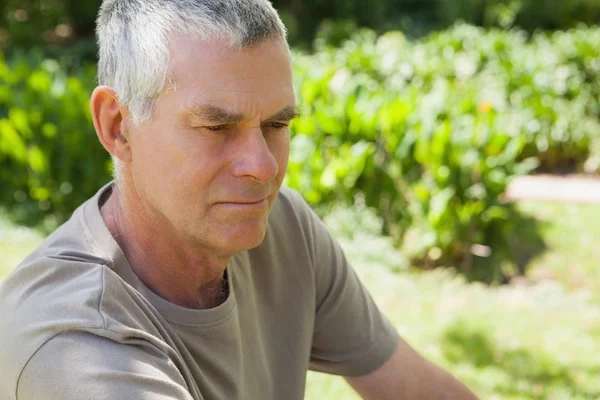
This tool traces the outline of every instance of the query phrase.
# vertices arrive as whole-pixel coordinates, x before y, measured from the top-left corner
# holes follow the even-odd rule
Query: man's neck
[[[128,204],[141,204],[134,199],[128,201],[115,186],[110,196],[101,208],[101,214],[108,228],[123,251],[133,271],[143,283],[158,295],[173,303],[186,308],[205,309],[216,307],[226,299],[228,294],[228,284],[225,278],[225,271],[231,257],[218,257],[207,249],[187,243],[175,232],[166,232],[164,224],[151,217],[140,207],[133,208]]]

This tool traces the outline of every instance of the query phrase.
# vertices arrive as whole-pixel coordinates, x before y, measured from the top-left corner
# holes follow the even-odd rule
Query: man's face
[[[229,255],[258,246],[264,240],[269,214],[286,173],[289,151],[289,123],[295,112],[295,105],[290,58],[286,46],[278,41],[268,40],[254,48],[239,50],[219,42],[201,41],[176,36],[171,42],[172,71],[174,87],[167,90],[156,100],[153,121],[131,129],[130,140],[132,155],[132,181],[141,201],[156,223],[189,243],[203,246],[223,255]]]

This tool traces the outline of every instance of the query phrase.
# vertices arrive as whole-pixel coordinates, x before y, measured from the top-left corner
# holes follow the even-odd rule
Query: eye
[[[225,129],[226,129],[227,125],[222,124],[222,125],[209,126],[203,127],[206,129],[210,131],[216,132],[217,131],[221,131]]]
[[[267,124],[266,128],[271,128],[279,130],[288,127],[288,125],[283,123],[275,122]]]

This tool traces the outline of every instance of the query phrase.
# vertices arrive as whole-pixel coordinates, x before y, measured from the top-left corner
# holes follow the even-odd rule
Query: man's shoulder
[[[105,323],[101,310],[104,292],[112,286],[119,286],[119,277],[113,270],[117,253],[111,244],[107,244],[98,239],[101,234],[98,221],[90,221],[89,210],[96,200],[97,195],[76,209],[71,218],[53,232],[7,276],[0,286],[0,327],[7,329],[32,326],[39,328],[43,322],[46,331],[75,329],[79,326],[100,327]],[[36,325],[35,321],[41,322]]]
[[[327,229],[309,205],[299,193],[288,187],[282,187],[277,200],[274,205],[269,218],[269,227],[264,241],[258,250],[274,255],[278,258],[279,262],[288,265],[297,265],[300,269],[307,264],[314,265],[316,243],[329,236]]]
[[[33,331],[50,335],[69,330],[88,329],[111,329],[111,322],[115,322],[113,314],[126,307],[142,307],[146,306],[137,302],[140,295],[116,272],[120,260],[116,254],[111,255],[111,251],[89,242],[84,229],[80,224],[75,213],[70,220],[54,232],[11,273],[5,279],[0,286],[0,331],[7,332],[31,329]]]
[[[281,186],[278,196],[277,203],[284,206],[287,205],[294,207],[308,207],[302,196],[294,189],[287,186]]]
[[[111,259],[97,252],[88,244],[83,231],[78,226],[77,216],[75,214],[68,222],[53,233],[12,272],[0,285],[0,330],[2,337],[0,344],[0,365],[8,366],[1,380],[2,386],[13,385],[23,367],[38,349],[61,333],[83,331],[116,340],[128,334],[128,323],[131,331],[139,327],[136,321],[123,321],[122,315],[142,315],[133,313],[119,312],[119,305],[124,309],[127,305],[136,303],[135,292],[111,269]]]
[[[46,254],[31,259],[17,268],[0,286],[0,330],[2,338],[0,342],[0,365],[5,366],[0,381],[0,397],[5,393],[14,393],[23,370],[37,353],[58,337],[80,333],[89,334],[117,343],[152,338],[156,335],[146,327],[153,326],[151,311],[141,305],[143,301],[109,266],[85,258],[81,253],[72,254]]]
[[[294,239],[298,239],[297,233],[301,233],[304,238],[309,241],[320,240],[325,236],[329,237],[330,235],[327,228],[305,199],[296,191],[288,187],[282,187],[277,200],[271,214],[269,222],[271,228],[279,233],[284,235],[288,233],[292,234]]]
[[[88,325],[93,320],[95,325],[100,324],[100,320],[96,317],[102,284],[103,265],[76,259],[63,258],[59,255],[49,255],[49,254],[30,259],[22,264],[6,278],[0,287],[0,325],[17,325],[21,327],[30,325],[32,321],[49,321],[53,319],[61,320],[69,317],[69,326],[78,324],[79,319],[85,320]],[[3,332],[11,327],[3,326]]]
[[[17,319],[30,318],[39,311],[43,310],[45,318],[52,315],[51,309],[63,302],[77,303],[84,299],[96,298],[99,296],[90,287],[98,291],[102,285],[101,275],[103,266],[107,263],[106,259],[95,254],[86,243],[85,235],[80,227],[78,209],[70,219],[51,234],[5,279],[0,288],[0,323],[5,323],[7,319],[5,316],[12,313]]]
[[[269,230],[271,235],[275,235],[279,240],[286,240],[290,238],[297,240],[301,237],[307,239],[311,229],[312,210],[300,194],[293,189],[283,186],[280,191],[277,199],[271,211],[269,218]]]
[[[34,353],[48,341],[62,332],[80,330],[84,327],[91,329],[101,329],[104,324],[102,316],[98,311],[102,278],[102,266],[66,258],[62,259],[60,255],[47,254],[41,247],[32,254],[6,278],[0,287],[0,330],[2,337],[0,348],[0,364],[6,367],[1,380],[3,388],[7,385],[12,386],[23,368]]]
[[[300,223],[301,225],[307,223],[312,212],[311,208],[301,195],[295,190],[286,186],[281,187],[277,200],[274,205],[270,217],[270,225],[282,226],[285,227],[290,228],[290,223]]]

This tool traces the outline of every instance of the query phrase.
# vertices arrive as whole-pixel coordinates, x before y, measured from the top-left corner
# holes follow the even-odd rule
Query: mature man
[[[296,114],[289,53],[283,25],[268,0],[104,0],[97,23],[100,49],[99,86],[91,97],[91,109],[98,138],[114,158],[118,178],[83,205],[6,279],[0,291],[0,399],[303,399],[306,371],[311,369],[344,376],[364,399],[469,399],[475,397],[453,377],[417,355],[385,320],[347,263],[339,247],[299,195],[282,187],[289,151],[289,124]]]

